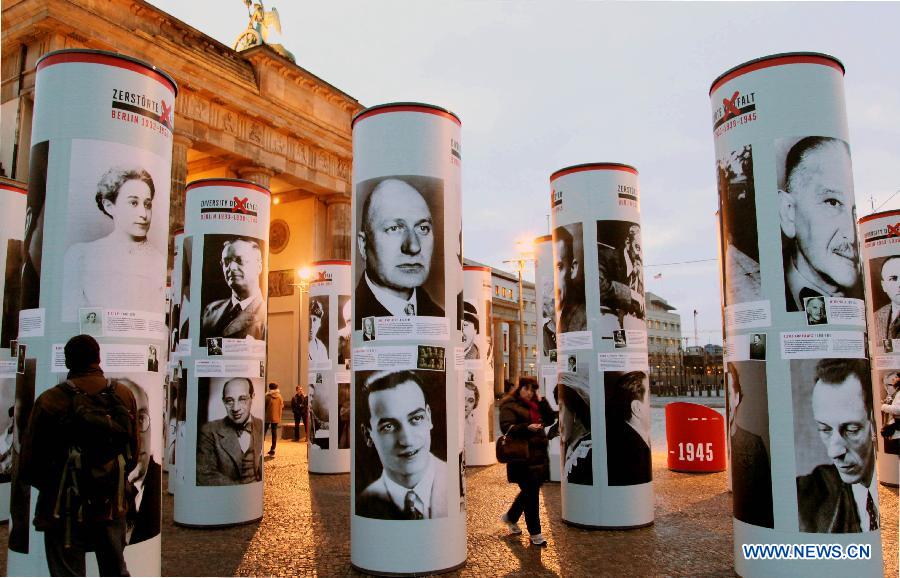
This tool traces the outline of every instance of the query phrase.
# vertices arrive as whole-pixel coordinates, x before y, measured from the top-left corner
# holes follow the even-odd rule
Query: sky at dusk
[[[846,67],[845,85],[858,215],[871,213],[872,202],[882,210],[900,208],[900,159],[900,74],[898,70],[900,3],[625,3],[546,1],[330,1],[282,0],[264,4],[279,11],[283,34],[279,41],[295,55],[297,64],[357,99],[364,106],[396,101],[420,101],[447,107],[462,118],[463,182],[463,216],[466,257],[498,267],[516,254],[516,240],[548,233],[549,175],[559,168],[583,162],[623,162],[639,169],[646,288],[666,298],[681,314],[685,336],[692,334],[692,311],[697,308],[700,343],[721,343],[720,297],[716,251],[716,177],[709,88],[716,76],[743,62],[769,54],[796,51],[824,52],[840,59]],[[152,0],[153,4],[230,47],[247,25],[247,11],[241,0]]]

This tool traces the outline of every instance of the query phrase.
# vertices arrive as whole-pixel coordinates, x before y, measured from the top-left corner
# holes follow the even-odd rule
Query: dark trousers
[[[86,576],[85,552],[89,550],[95,550],[100,576],[130,576],[123,555],[126,536],[126,525],[125,518],[105,522],[96,522],[79,526],[73,529],[70,548],[65,548],[65,534],[63,529],[54,529],[46,531],[44,536],[45,552],[50,576]]]
[[[274,452],[276,448],[278,435],[278,422],[265,422],[264,437],[269,428],[271,428],[272,434],[272,440],[270,450],[270,452]]]
[[[518,522],[520,516],[524,513],[526,524],[529,534],[533,535],[541,533],[541,527],[539,513],[539,503],[541,482],[527,481],[529,482],[519,482],[520,491],[516,497],[507,513],[507,519],[514,523]]]
[[[306,429],[306,420],[304,416],[297,417],[295,414],[294,419],[294,441],[300,441],[300,426],[301,420],[304,425],[304,432]]]

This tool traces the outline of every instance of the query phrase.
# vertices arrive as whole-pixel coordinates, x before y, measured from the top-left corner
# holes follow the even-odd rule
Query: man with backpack
[[[124,557],[128,505],[134,494],[134,487],[128,480],[128,473],[135,468],[140,451],[137,429],[137,406],[134,396],[126,386],[107,379],[100,368],[100,347],[89,335],[78,335],[68,341],[64,349],[66,366],[69,370],[66,381],[44,392],[36,400],[23,439],[19,467],[24,480],[39,491],[34,520],[35,529],[44,532],[45,551],[50,574],[54,576],[85,576],[85,551],[95,551],[101,576],[129,576]]]

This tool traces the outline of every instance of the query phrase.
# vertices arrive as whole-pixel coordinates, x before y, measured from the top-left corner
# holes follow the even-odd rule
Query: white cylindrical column
[[[464,442],[462,395],[465,362],[461,339],[463,311],[460,120],[452,113],[430,105],[401,103],[373,107],[359,113],[353,120],[354,175],[353,228],[356,245],[353,257],[354,306],[353,399],[351,562],[358,569],[375,573],[406,574],[444,572],[464,565],[466,553],[463,446]]]
[[[557,316],[557,380],[560,405],[562,516],[567,523],[590,528],[635,528],[653,523],[653,500],[650,443],[650,409],[638,179],[635,168],[617,163],[597,163],[564,168],[551,175],[553,232],[552,236]]]
[[[866,345],[863,283],[858,252],[855,205],[841,63],[826,54],[796,53],[769,56],[743,64],[716,78],[710,90],[719,197],[720,234],[734,518],[735,569],[741,576],[850,575],[882,575],[882,562],[875,461],[875,428]],[[859,545],[872,547],[870,560],[748,560],[741,551],[744,545],[772,543]]]
[[[0,279],[0,294],[2,298],[2,315],[0,319],[0,435],[0,521],[7,521],[9,513],[10,487],[13,465],[13,414],[15,395],[16,359],[21,276],[23,249],[22,234],[25,215],[27,189],[21,183],[0,178],[0,204],[3,208],[3,213],[0,217],[0,263],[5,265],[5,274]]]
[[[464,363],[464,386],[463,390],[465,463],[469,466],[483,466],[496,464],[494,420],[493,369],[487,355],[491,340],[491,330],[492,284],[490,267],[466,265],[464,269],[462,336]]]
[[[859,219],[859,231],[862,242],[860,246],[868,300],[867,309],[869,348],[872,359],[873,410],[878,437],[877,442],[877,456],[878,478],[882,484],[897,487],[900,474],[900,463],[897,458],[900,453],[900,235],[900,211],[894,210],[872,214]]]
[[[260,520],[263,511],[262,456],[267,330],[267,258],[270,211],[270,191],[252,182],[235,179],[207,179],[192,182],[186,186],[184,260],[193,261],[184,271],[190,274],[189,289],[182,298],[181,323],[189,327],[180,333],[181,343],[190,342],[189,351],[181,358],[184,393],[178,399],[185,404],[184,424],[176,443],[176,476],[174,520],[177,524],[198,527],[223,526]]]
[[[352,348],[352,304],[350,298],[351,261],[329,260],[314,263],[312,267],[313,276],[309,290],[308,314],[309,330],[300,349],[307,352],[309,377],[308,383],[309,411],[307,420],[308,464],[310,474],[350,473],[350,442],[352,429],[350,425],[350,355]]]
[[[67,378],[62,347],[75,334],[91,334],[101,345],[101,366],[108,377],[127,385],[134,395],[142,416],[141,452],[136,470],[130,476],[141,489],[131,515],[125,557],[132,575],[160,573],[160,518],[164,371],[167,339],[165,321],[166,262],[175,81],[150,64],[111,53],[81,49],[51,52],[38,60],[27,205],[19,337],[20,367],[16,400],[24,421],[36,397]],[[47,571],[42,535],[31,526],[31,508],[38,493],[20,485],[13,488],[8,568],[9,575],[45,575]]]
[[[535,259],[535,297],[539,318],[539,328],[537,333],[538,347],[538,376],[541,395],[546,398],[550,406],[556,414],[557,419],[555,423],[547,424],[546,430],[549,442],[550,481],[560,482],[560,434],[558,417],[559,409],[559,389],[557,385],[557,357],[556,304],[554,286],[554,265],[552,251],[552,235],[546,235],[534,239]]]
[[[180,372],[178,368],[180,356],[177,350],[180,328],[180,315],[182,300],[181,277],[182,279],[184,234],[183,230],[174,231],[174,251],[173,268],[171,274],[171,286],[168,330],[169,336],[169,352],[167,366],[165,403],[165,461],[163,467],[168,474],[167,492],[173,495],[176,477],[175,452],[177,437],[177,404]]]

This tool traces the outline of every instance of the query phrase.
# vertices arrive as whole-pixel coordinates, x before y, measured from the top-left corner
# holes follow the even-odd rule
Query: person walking
[[[94,550],[101,576],[129,576],[124,554],[126,539],[126,515],[132,506],[136,492],[127,474],[134,469],[141,451],[137,423],[138,408],[134,395],[126,386],[106,378],[100,367],[100,346],[90,335],[79,335],[70,339],[64,347],[65,364],[69,371],[66,380],[41,394],[36,400],[23,437],[19,466],[22,479],[38,490],[34,521],[35,529],[43,532],[46,558],[50,576],[84,576],[86,571],[85,552]]]
[[[265,425],[264,434],[271,428],[272,441],[268,456],[274,456],[277,443],[278,433],[278,427],[282,417],[284,402],[276,383],[269,383],[267,392],[265,398]]]
[[[549,475],[548,443],[541,417],[537,396],[537,382],[532,378],[523,377],[500,401],[500,426],[503,434],[528,441],[529,455],[526,463],[507,463],[507,481],[519,485],[520,491],[508,511],[501,517],[501,521],[507,528],[511,534],[522,534],[518,521],[523,512],[531,543],[536,546],[545,546],[547,542],[542,534],[539,513],[540,487]]]
[[[294,423],[294,435],[293,439],[296,443],[300,441],[300,423],[302,420],[304,427],[304,432],[308,432],[306,423],[307,419],[307,414],[308,400],[303,391],[302,386],[297,385],[295,394],[291,400],[291,408],[293,413]]]

